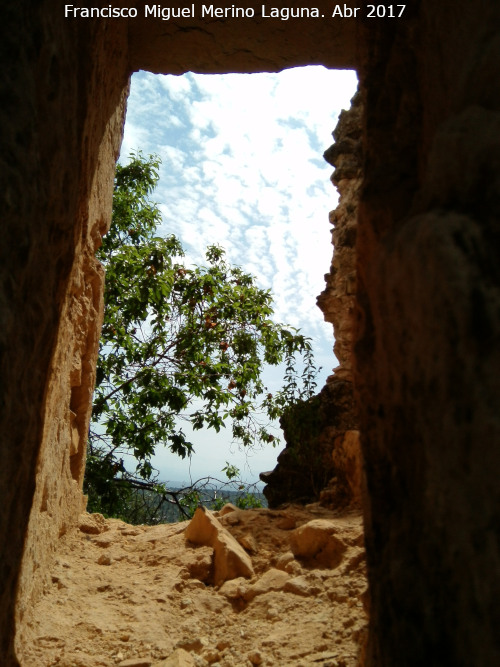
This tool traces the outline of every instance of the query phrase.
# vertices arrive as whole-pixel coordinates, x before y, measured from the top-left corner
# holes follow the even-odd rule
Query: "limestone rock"
[[[239,598],[243,598],[244,593],[248,586],[246,578],[240,577],[225,582],[219,589],[219,593],[223,595],[230,600],[238,599]]]
[[[362,134],[362,111],[361,96],[358,91],[351,101],[350,109],[341,112],[337,126],[333,133],[335,143],[324,154],[325,159],[336,168],[331,180],[338,189],[340,196],[338,206],[330,215],[330,221],[333,226],[332,235],[332,244],[334,249],[330,272],[325,276],[326,288],[317,299],[318,307],[322,310],[325,320],[333,324],[335,338],[334,353],[340,364],[334,371],[336,378],[352,381],[353,343],[354,338],[356,285],[356,259],[357,213],[362,177],[362,150],[361,146]]]
[[[294,554],[290,550],[280,555],[276,560],[275,565],[277,569],[281,570],[285,570],[288,565],[295,560]]]
[[[263,657],[260,651],[256,650],[255,650],[251,652],[246,656],[252,665],[261,665],[263,661]]]
[[[294,530],[290,537],[290,543],[291,549],[295,556],[309,561],[310,560],[329,568],[334,568],[338,566],[346,549],[346,545],[335,535],[337,528],[333,522],[323,519],[315,519]]]
[[[208,648],[208,640],[204,637],[200,637],[197,636],[193,637],[186,637],[178,641],[175,648],[191,652],[199,652],[204,649]]]
[[[112,560],[111,556],[107,553],[103,553],[98,557],[97,562],[100,565],[107,565],[105,566],[111,565],[112,561]]]
[[[238,541],[243,548],[247,551],[251,553],[256,553],[258,550],[258,545],[254,537],[250,534],[246,534],[241,536]]]
[[[254,573],[250,557],[232,536],[209,511],[203,508],[198,508],[195,513],[185,532],[186,539],[193,543],[212,547],[214,551],[214,568],[213,579],[215,585],[219,585],[228,580],[242,576],[250,578]]]
[[[354,506],[360,506],[362,501],[363,475],[363,466],[359,430],[348,430],[335,437],[332,455],[332,459],[335,471],[335,478],[331,480],[329,484],[320,494],[320,500],[323,505],[332,507],[349,505]]]
[[[357,411],[352,382],[331,377],[319,394],[304,402],[297,403],[284,414],[280,421],[287,444],[286,448],[279,454],[277,467],[271,472],[260,474],[261,479],[268,485],[263,489],[270,507],[277,507],[283,503],[294,502],[306,503],[318,500],[320,493],[337,473],[332,453],[337,438],[344,435],[345,431],[358,429]],[[349,504],[350,496],[347,492],[343,505]],[[344,478],[342,468],[339,473]]]
[[[243,593],[243,597],[246,601],[250,601],[257,596],[273,591],[282,590],[289,579],[290,575],[284,571],[271,568]]]

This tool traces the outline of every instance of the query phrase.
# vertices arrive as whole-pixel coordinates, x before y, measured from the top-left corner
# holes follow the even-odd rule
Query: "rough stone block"
[[[337,567],[341,562],[343,554],[346,549],[346,545],[334,534],[336,530],[335,524],[330,521],[323,519],[316,519],[301,526],[291,533],[290,538],[290,543],[291,549],[295,556],[307,560],[313,560],[318,564],[331,568]]]
[[[198,508],[193,518],[187,527],[185,533],[186,539],[195,544],[209,546],[214,549],[214,584],[219,585],[228,580],[242,576],[250,578],[254,573],[250,557],[238,543],[211,513],[203,508]]]

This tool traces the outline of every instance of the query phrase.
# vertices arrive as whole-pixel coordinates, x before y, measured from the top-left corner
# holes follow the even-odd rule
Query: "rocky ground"
[[[117,665],[123,667],[239,667],[251,665],[353,667],[358,664],[367,624],[365,601],[366,584],[361,516],[357,513],[335,514],[316,505],[304,507],[290,506],[275,511],[265,509],[239,510],[229,505],[216,514],[199,509],[191,522],[150,527],[129,525],[117,520],[105,520],[99,515],[82,515],[80,529],[64,537],[52,574],[52,585],[30,615],[20,661],[23,667],[92,667]]]

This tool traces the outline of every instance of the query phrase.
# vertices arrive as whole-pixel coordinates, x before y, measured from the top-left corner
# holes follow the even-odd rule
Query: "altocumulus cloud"
[[[322,379],[328,375],[335,362],[332,356],[332,331],[315,305],[315,298],[324,288],[323,274],[329,270],[331,252],[328,213],[336,204],[336,193],[329,181],[331,167],[324,162],[321,155],[331,143],[331,135],[341,108],[347,108],[357,83],[354,72],[328,70],[322,67],[308,67],[288,70],[278,74],[247,74],[162,76],[141,72],[133,76],[121,156],[125,160],[132,149],[159,154],[162,160],[159,187],[155,195],[163,216],[162,233],[177,233],[188,252],[187,263],[202,263],[207,244],[218,243],[226,249],[229,260],[256,276],[261,286],[272,290],[277,318],[299,328],[314,339],[317,360],[325,368]],[[212,455],[205,461],[202,452],[193,459],[205,473],[219,472],[229,454],[218,444],[221,450],[216,463]],[[273,467],[276,453],[272,450],[258,456],[253,465],[258,470]]]

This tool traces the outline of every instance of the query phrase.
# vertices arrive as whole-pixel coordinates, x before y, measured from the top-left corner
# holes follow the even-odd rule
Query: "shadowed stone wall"
[[[103,275],[93,256],[96,244],[109,223],[114,166],[119,146],[127,82],[125,27],[111,32],[98,23],[70,24],[62,18],[60,3],[4,2],[0,11],[2,31],[1,119],[2,233],[0,268],[0,499],[0,664],[16,664],[13,655],[14,617],[20,624],[25,607],[42,592],[58,537],[73,525],[82,506],[81,482],[100,321]]]
[[[461,2],[452,3],[414,2],[405,24],[363,25],[360,79],[366,105],[364,181],[358,219],[358,329],[355,347],[355,371],[368,490],[365,517],[371,604],[370,664],[398,666],[445,665],[493,666],[500,663],[499,611],[500,577],[499,545],[500,471],[500,263],[500,150],[500,5],[496,2]]]

